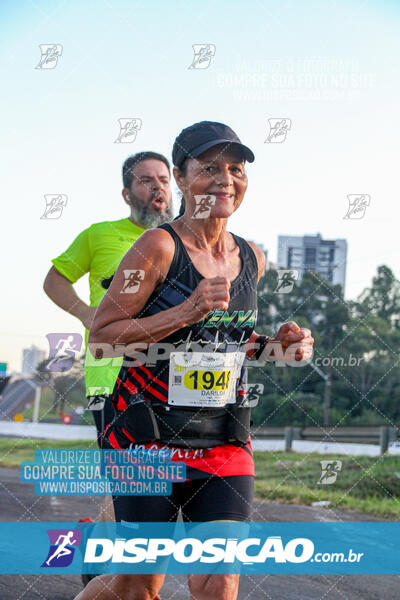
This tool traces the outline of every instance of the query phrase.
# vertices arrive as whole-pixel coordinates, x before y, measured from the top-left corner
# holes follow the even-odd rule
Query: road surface
[[[34,400],[35,392],[34,388],[29,384],[27,379],[20,379],[8,384],[0,397],[0,420],[12,420],[15,415],[19,412],[23,412],[26,406]]]
[[[400,577],[394,576],[360,575],[327,575],[242,575],[238,600],[400,600]],[[33,484],[20,483],[18,470],[10,469],[0,469],[0,521],[74,521],[81,517],[96,517],[100,500],[93,497],[40,497],[34,495]],[[72,600],[82,587],[79,576],[10,575],[0,577],[0,600]],[[255,502],[252,518],[255,521],[288,522],[299,521],[379,521],[370,516],[347,511],[333,511],[322,508],[288,505],[270,502]],[[185,576],[167,575],[161,594],[162,600],[185,600],[189,599]]]

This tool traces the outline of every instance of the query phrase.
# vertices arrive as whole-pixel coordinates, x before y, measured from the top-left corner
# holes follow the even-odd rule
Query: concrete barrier
[[[261,442],[284,440],[284,450],[288,452],[295,450],[301,452],[301,448],[312,448],[316,450],[308,450],[320,452],[319,448],[327,448],[323,452],[330,452],[329,448],[344,449],[343,454],[347,454],[346,448],[353,449],[354,455],[361,454],[372,456],[383,454],[387,452],[396,453],[395,446],[398,435],[398,428],[389,426],[331,427],[308,427],[288,426],[286,427],[254,427],[252,431],[252,439]]]
[[[381,440],[381,444],[353,443],[338,441],[333,442],[298,439],[299,433],[299,428],[279,428],[283,438],[277,439],[273,434],[272,439],[262,439],[256,437],[252,439],[252,446],[255,451],[293,451],[303,453],[315,452],[323,454],[329,453],[355,456],[359,455],[378,456],[382,451],[386,451],[390,454],[400,454],[400,442],[388,441],[391,436],[382,436],[380,440],[376,435],[377,442]],[[0,437],[32,438],[54,440],[96,440],[96,430],[94,426],[67,425],[61,424],[6,421],[0,421]],[[382,448],[382,437],[386,438],[385,444]],[[387,442],[389,447],[385,448]]]

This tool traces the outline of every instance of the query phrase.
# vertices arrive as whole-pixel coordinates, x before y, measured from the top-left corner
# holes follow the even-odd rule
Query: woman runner
[[[113,403],[118,415],[105,434],[107,448],[170,448],[173,458],[186,464],[187,481],[174,483],[171,496],[115,496],[114,501],[116,521],[175,521],[180,508],[183,521],[245,521],[249,519],[253,496],[254,468],[250,437],[250,410],[244,401],[246,379],[245,356],[259,358],[269,341],[292,350],[292,360],[302,361],[311,357],[313,341],[310,331],[290,322],[282,325],[274,339],[257,335],[254,330],[257,312],[256,286],[265,268],[265,257],[257,245],[227,231],[227,220],[241,205],[247,188],[246,161],[253,162],[254,155],[227,125],[204,121],[184,129],[176,139],[173,148],[174,177],[183,196],[180,216],[174,221],[144,233],[123,258],[110,287],[97,311],[89,340],[93,353],[101,344],[124,347],[137,345],[140,352],[148,345],[147,361],[125,359],[114,389]],[[76,600],[156,599],[164,581],[164,574],[103,575],[93,579]],[[207,575],[196,574],[187,576],[192,600],[234,600],[238,594],[239,574]],[[134,282],[134,291],[126,294],[127,278]]]

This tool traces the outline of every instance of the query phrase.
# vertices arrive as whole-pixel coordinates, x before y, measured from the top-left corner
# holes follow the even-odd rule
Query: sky
[[[170,157],[174,139],[184,127],[201,120],[221,121],[231,126],[256,155],[256,161],[247,167],[249,186],[243,204],[230,220],[229,230],[264,245],[272,261],[276,260],[278,235],[321,234],[324,239],[344,238],[349,242],[345,299],[356,298],[370,283],[379,265],[387,264],[398,277],[400,263],[398,224],[399,181],[398,118],[400,40],[399,31],[400,3],[382,0],[290,1],[252,0],[186,1],[93,1],[21,0],[17,3],[3,1],[0,8],[2,93],[0,97],[1,165],[5,167],[0,179],[2,230],[0,251],[2,260],[2,292],[0,296],[0,361],[8,361],[10,370],[20,370],[22,349],[34,344],[47,351],[47,332],[84,332],[80,322],[51,303],[41,288],[52,258],[63,252],[77,234],[92,223],[129,216],[121,195],[121,165],[128,155],[144,149],[156,150]],[[64,194],[68,201],[59,219],[42,219],[46,194]],[[367,194],[371,200],[362,219],[345,219],[349,194]],[[141,119],[141,127],[132,143],[115,143],[119,132],[119,118]],[[40,44],[57,44],[63,48],[54,69],[37,68],[41,57]],[[212,44],[215,53],[206,69],[191,69],[195,44]],[[269,119],[290,119],[290,128],[283,142],[268,144]],[[89,299],[86,276],[75,285],[83,300]]]

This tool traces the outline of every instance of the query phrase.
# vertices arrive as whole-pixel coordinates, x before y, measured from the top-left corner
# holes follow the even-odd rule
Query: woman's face
[[[186,213],[193,217],[200,200],[195,196],[215,196],[215,202],[211,200],[211,211],[208,216],[216,218],[227,218],[235,212],[242,202],[247,186],[248,181],[244,168],[244,161],[240,149],[233,145],[226,149],[226,144],[220,144],[206,151],[198,158],[186,160],[186,168],[184,176],[175,167],[174,175],[178,185],[185,197],[186,203]]]

